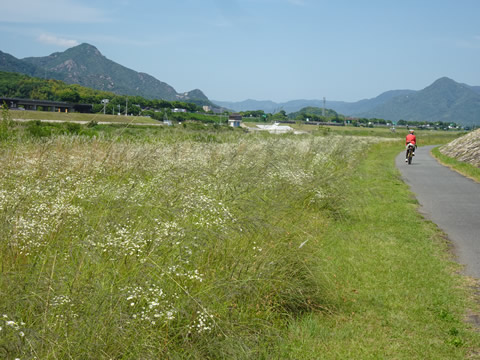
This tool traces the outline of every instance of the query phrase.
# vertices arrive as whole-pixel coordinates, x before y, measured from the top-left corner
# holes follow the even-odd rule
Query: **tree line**
[[[107,99],[109,100],[105,107],[105,112],[109,114],[120,112],[124,112],[127,105],[127,96],[123,95],[119,95],[112,92],[92,89],[75,84],[67,84],[63,81],[50,79],[41,79],[18,73],[0,72],[0,94],[5,97],[12,97],[78,103],[93,104],[93,112],[104,112],[104,106],[102,100]],[[128,114],[139,115],[145,110],[166,109],[182,108],[190,112],[203,111],[202,107],[193,102],[171,101],[159,99],[148,99],[138,96],[128,96]]]

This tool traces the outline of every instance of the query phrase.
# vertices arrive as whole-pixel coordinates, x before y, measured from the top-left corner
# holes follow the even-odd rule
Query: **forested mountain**
[[[34,65],[18,59],[11,55],[0,51],[0,71],[19,73],[24,74],[31,76],[39,76],[41,69]]]
[[[145,73],[137,72],[114,62],[103,56],[97,48],[88,44],[82,44],[75,47],[43,57],[30,57],[20,60],[8,54],[0,53],[0,71],[18,72],[32,76],[61,80],[69,84],[77,84],[99,90],[108,91],[123,95],[140,96],[150,99],[156,99],[190,101],[196,100],[195,103],[208,102],[208,98],[198,89],[184,93],[177,93],[173,87]]]

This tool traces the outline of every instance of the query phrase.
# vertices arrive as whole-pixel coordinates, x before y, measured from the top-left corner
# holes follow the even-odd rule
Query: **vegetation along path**
[[[480,184],[473,181],[439,164],[429,152],[434,146],[427,146],[418,149],[412,165],[408,166],[404,161],[404,151],[396,157],[396,164],[405,180],[415,194],[421,205],[421,211],[444,231],[454,244],[455,252],[460,263],[465,265],[466,274],[480,279]]]

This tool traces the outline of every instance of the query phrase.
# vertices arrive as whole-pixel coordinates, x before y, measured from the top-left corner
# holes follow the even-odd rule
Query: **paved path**
[[[446,233],[453,244],[459,262],[465,266],[465,273],[476,278],[480,278],[480,184],[473,181],[439,164],[429,152],[434,146],[418,147],[411,166],[405,163],[405,151],[398,155],[396,159],[396,165],[399,169],[403,178],[415,194],[421,206],[420,210],[424,216],[434,222]]]

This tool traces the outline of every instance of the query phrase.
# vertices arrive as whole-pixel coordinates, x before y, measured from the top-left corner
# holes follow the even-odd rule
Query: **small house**
[[[236,127],[241,127],[242,119],[242,115],[238,114],[231,114],[230,116],[229,114],[228,125],[235,128]]]

